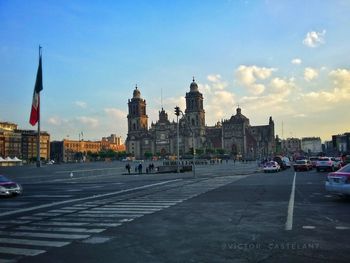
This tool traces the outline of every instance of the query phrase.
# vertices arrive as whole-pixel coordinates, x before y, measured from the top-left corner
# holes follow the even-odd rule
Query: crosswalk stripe
[[[104,209],[115,208],[126,208],[124,207],[133,208],[154,208],[156,209],[167,208],[171,205],[126,205],[122,204],[120,205],[107,205],[103,207]]]
[[[116,212],[126,210],[131,211],[158,211],[162,209],[163,208],[159,208],[141,207],[119,207],[115,208],[97,208],[90,211],[97,211],[101,213],[106,212]]]
[[[138,210],[119,210],[117,211],[104,212],[98,211],[83,211],[79,213],[82,214],[90,214],[88,215],[94,214],[99,215],[97,214],[108,215],[112,215],[129,214],[131,213],[138,214],[152,213],[157,211],[153,211],[143,210],[144,211]]]
[[[77,217],[86,217],[103,218],[112,218],[129,217],[140,217],[140,214],[78,214],[74,216]]]
[[[55,241],[35,240],[20,239],[4,238],[0,238],[0,243],[5,244],[10,244],[29,245],[43,246],[54,247],[61,247],[70,244],[70,242]]]
[[[106,229],[93,229],[79,228],[75,228],[61,227],[63,228],[57,227],[53,227],[35,226],[20,226],[15,229],[21,230],[25,230],[36,231],[36,230],[43,231],[50,231],[65,232],[84,233],[99,233],[105,230]]]
[[[22,248],[4,247],[0,247],[0,253],[9,254],[18,255],[31,256],[35,256],[47,252],[44,250],[28,249]]]
[[[25,220],[2,220],[1,219],[0,224],[26,224],[30,222],[31,221]]]
[[[21,237],[23,236],[28,237],[35,237],[50,238],[54,238],[73,239],[82,239],[87,238],[91,235],[73,234],[62,234],[52,233],[32,232],[22,232],[4,231],[0,231],[0,235],[18,236]]]

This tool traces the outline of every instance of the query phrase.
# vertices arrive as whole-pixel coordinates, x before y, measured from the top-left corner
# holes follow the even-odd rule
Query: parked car
[[[335,165],[333,161],[332,162],[332,158],[328,157],[319,157],[316,163],[316,169],[318,172],[322,170],[327,171],[325,170],[331,171],[335,171]]]
[[[304,159],[305,160],[296,160],[294,164],[293,165],[295,171],[308,171],[313,169],[312,163],[308,160]]]
[[[320,157],[310,157],[309,159],[315,169],[317,161],[319,158]]]
[[[338,170],[338,171],[330,173],[327,176],[325,186],[326,191],[338,194],[345,195],[350,195],[350,164],[347,164],[347,165]]]
[[[264,164],[264,168],[263,169],[265,173],[270,172],[276,172],[280,171],[281,168],[279,164],[275,161],[269,161]]]
[[[0,175],[0,196],[13,196],[22,194],[22,189],[21,185],[10,180],[4,176],[2,175]]]

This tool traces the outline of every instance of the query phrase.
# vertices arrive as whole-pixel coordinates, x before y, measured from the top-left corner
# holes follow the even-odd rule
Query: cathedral
[[[179,117],[179,152],[180,156],[185,156],[191,154],[194,150],[201,153],[211,152],[216,149],[221,149],[233,158],[251,159],[264,158],[273,154],[275,147],[275,142],[274,123],[271,116],[267,125],[255,126],[251,126],[248,118],[243,115],[240,106],[236,110],[236,114],[231,116],[231,118],[222,121],[213,126],[206,126],[205,121],[205,112],[203,104],[203,95],[199,90],[194,78],[185,97],[186,101],[186,109]],[[159,112],[159,120],[148,127],[148,117],[146,113],[146,101],[141,96],[140,91],[136,85],[132,98],[128,100],[128,132],[126,142],[126,151],[138,159],[144,159],[146,156],[155,155],[165,156],[176,155],[177,151],[177,122],[168,120],[168,115],[163,108]]]

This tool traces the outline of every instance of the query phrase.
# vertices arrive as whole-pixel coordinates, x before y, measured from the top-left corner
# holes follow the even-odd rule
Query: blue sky
[[[349,34],[350,16],[350,1],[219,1],[209,0],[203,1],[34,1],[0,0],[0,83],[1,87],[0,104],[0,121],[16,122],[21,128],[32,128],[28,122],[38,60],[38,45],[43,46],[43,63],[44,89],[41,94],[42,120],[42,130],[47,130],[54,139],[60,140],[67,137],[78,140],[78,134],[83,130],[85,139],[95,140],[115,132],[125,139],[127,131],[127,102],[137,84],[146,103],[149,123],[157,121],[163,93],[163,106],[173,120],[173,107],[179,105],[184,109],[184,97],[194,76],[204,97],[207,125],[212,125],[222,119],[230,118],[238,104],[253,126],[267,124],[270,115],[275,121],[275,131],[281,138],[283,125],[283,137],[298,137],[319,136],[324,140],[329,140],[332,134],[349,132],[350,114],[347,114],[350,96]]]

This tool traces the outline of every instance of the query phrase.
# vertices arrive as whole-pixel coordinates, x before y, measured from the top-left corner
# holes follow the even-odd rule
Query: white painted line
[[[88,225],[90,226],[105,227],[116,227],[121,225],[121,223],[93,223]]]
[[[35,237],[50,238],[54,238],[73,239],[82,239],[90,237],[90,235],[86,235],[68,234],[64,234],[48,233],[30,232],[18,232],[4,231],[0,231],[0,235],[5,235],[23,237],[21,236],[30,237]]]
[[[48,217],[61,215],[63,213],[52,213],[46,212],[42,212],[40,213],[34,214],[34,216],[39,216]]]
[[[19,219],[30,220],[41,220],[44,218],[40,217],[28,216],[22,216],[24,217],[20,217]]]
[[[306,229],[314,229],[317,227],[313,226],[304,226],[301,228]]]
[[[32,225],[51,226],[83,226],[88,224],[89,223],[79,222],[58,222],[50,221],[48,222],[44,222],[32,223]]]
[[[68,198],[73,196],[71,195],[29,195],[25,197],[34,198],[48,198],[46,197],[53,198]]]
[[[289,201],[288,208],[287,220],[285,224],[285,230],[292,230],[293,224],[293,219],[294,205],[295,189],[296,173],[295,171],[293,180],[291,193]]]
[[[2,220],[1,219],[0,224],[26,224],[30,222],[32,221],[24,220]]]
[[[0,253],[16,255],[33,256],[35,256],[47,252],[44,250],[28,249],[22,248],[4,247],[0,247]]]
[[[129,210],[138,211],[158,211],[162,209],[163,208],[146,207],[130,207],[125,206],[125,207],[107,208],[95,208],[89,211],[92,211],[90,212],[99,211],[101,213],[106,212],[110,212],[108,211],[115,212],[126,210],[131,211]]]
[[[17,261],[16,260],[8,259],[1,259],[0,257],[0,263],[16,263]]]
[[[105,230],[106,229],[93,229],[79,228],[57,227],[53,227],[35,226],[20,226],[15,229],[21,230],[40,231],[45,231],[64,232],[85,233],[99,233]]]
[[[141,208],[158,209],[162,209],[170,207],[170,205],[110,205],[102,207],[106,209],[106,210],[110,209],[127,208]],[[95,207],[94,209],[96,209]]]
[[[127,214],[134,213],[132,214],[137,214],[152,213],[156,211],[140,210],[119,210],[117,211],[113,211],[109,212],[103,211],[104,212],[98,211],[82,211],[78,213],[83,214],[87,214],[92,215],[90,214],[97,215],[95,214],[110,215],[114,215]]]
[[[4,238],[0,238],[0,243],[3,244],[10,244],[29,245],[41,246],[56,247],[61,247],[70,244],[70,242],[55,241],[41,240],[34,240],[20,239]]]
[[[173,179],[175,180],[171,180],[152,184],[146,185],[141,186],[128,189],[121,190],[114,192],[103,194],[95,195],[88,197],[74,199],[56,202],[51,203],[37,206],[33,207],[25,208],[13,211],[5,212],[0,214],[0,217],[26,212],[55,206],[70,203],[81,201],[84,201],[98,198],[112,196],[118,194],[130,192],[135,190],[139,190],[162,185],[183,180],[181,179]]]
[[[125,216],[132,217],[140,217],[140,214],[127,214],[129,215],[121,214],[78,214],[74,216],[77,217],[83,217],[92,218],[110,218],[127,217]]]
[[[335,228],[338,230],[346,230],[350,229],[350,227],[342,226],[336,226]]]

